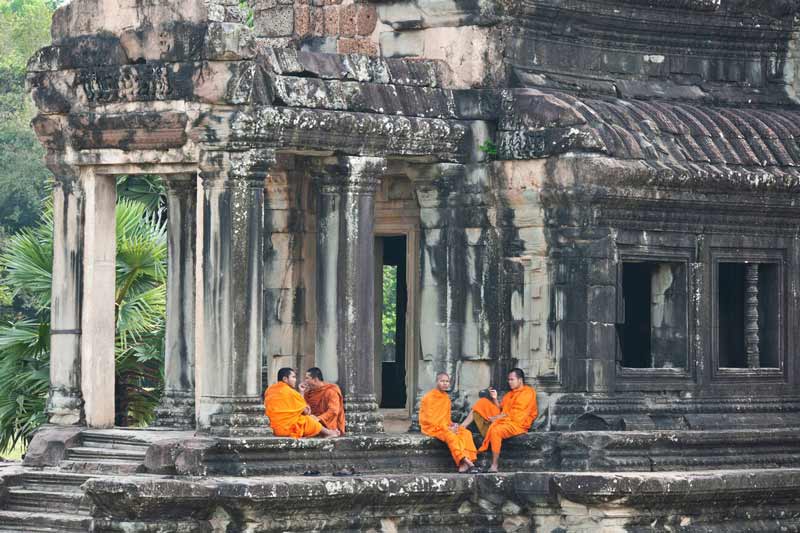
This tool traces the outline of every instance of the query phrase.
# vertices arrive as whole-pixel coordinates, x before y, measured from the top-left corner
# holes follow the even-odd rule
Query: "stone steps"
[[[75,493],[83,494],[81,485],[91,477],[87,475],[66,473],[55,470],[28,471],[22,476],[18,486],[28,490],[36,490],[46,492]]]
[[[72,448],[67,451],[67,459],[75,461],[118,461],[135,462],[144,460],[146,451],[146,447],[139,450],[110,448],[106,447],[97,447],[81,446]]]
[[[105,433],[101,431],[95,431],[83,430],[81,434],[82,447],[97,449],[107,449],[125,451],[140,452],[144,453],[149,445],[148,441],[139,439],[135,434],[131,435],[121,435],[119,431],[112,434]]]
[[[149,443],[136,437],[135,433],[126,435],[119,431],[104,433],[100,431],[83,431],[81,435],[82,446],[69,448],[66,453],[65,459],[59,463],[59,467],[62,471],[96,475],[123,475],[141,472]]]
[[[11,488],[5,501],[4,510],[19,512],[36,512],[43,511],[70,514],[83,514],[89,516],[89,506],[84,503],[84,496],[82,492],[55,492],[15,488]]]
[[[144,472],[143,462],[121,461],[117,460],[87,461],[64,460],[59,463],[59,467],[62,471],[67,472],[91,475],[124,475]]]
[[[80,516],[75,514],[61,513],[48,511],[32,512],[0,510],[0,533],[37,533],[41,532],[56,533],[69,533],[76,532],[85,533],[92,529],[92,518],[87,516]]]

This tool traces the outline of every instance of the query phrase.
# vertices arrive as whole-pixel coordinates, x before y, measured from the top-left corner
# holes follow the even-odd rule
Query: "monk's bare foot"
[[[489,473],[497,473],[499,472],[499,468],[498,465],[492,464],[487,471]]]
[[[461,473],[465,473],[471,468],[463,459],[458,468],[458,472]]]
[[[475,466],[473,462],[470,460],[466,458],[462,459],[462,462],[466,464],[468,468],[472,468]]]
[[[339,437],[341,434],[339,430],[333,429],[335,430],[324,429],[321,433],[323,438],[328,438]]]

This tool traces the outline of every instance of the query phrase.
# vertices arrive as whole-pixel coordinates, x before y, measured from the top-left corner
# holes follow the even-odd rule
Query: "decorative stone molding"
[[[256,107],[253,111],[217,112],[204,115],[192,134],[199,142],[215,143],[234,149],[249,147],[255,144],[287,149],[320,151],[325,150],[372,156],[399,155],[415,156],[452,161],[468,159],[469,129],[466,124],[455,121],[358,113],[272,107]]]

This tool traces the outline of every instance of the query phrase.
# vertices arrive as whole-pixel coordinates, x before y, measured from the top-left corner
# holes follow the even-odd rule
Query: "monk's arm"
[[[474,411],[470,410],[469,413],[465,419],[461,422],[460,427],[466,428],[468,426],[472,423],[474,419],[473,412]]]
[[[341,407],[338,396],[334,391],[328,394],[326,401],[326,410],[318,415],[316,416],[320,422],[327,427],[332,427],[336,425],[341,409]]]

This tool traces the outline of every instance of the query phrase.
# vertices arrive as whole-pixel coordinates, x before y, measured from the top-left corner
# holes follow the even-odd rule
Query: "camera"
[[[481,398],[491,398],[490,393],[490,388],[485,388],[487,389],[483,389],[478,392],[478,397]]]

